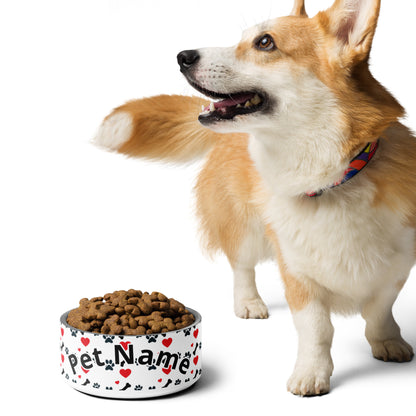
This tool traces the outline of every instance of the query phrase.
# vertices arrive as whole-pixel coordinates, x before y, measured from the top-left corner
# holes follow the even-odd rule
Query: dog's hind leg
[[[255,279],[255,266],[264,256],[267,249],[267,244],[264,239],[264,233],[258,231],[263,228],[260,226],[255,230],[250,230],[246,238],[242,241],[238,250],[238,256],[236,261],[230,261],[234,275],[234,310],[236,315],[241,318],[258,318],[263,319],[268,317],[268,311],[267,307],[261,298],[257,290]]]
[[[365,304],[362,310],[362,315],[366,322],[366,328],[365,335],[372,349],[373,356],[378,359],[385,361],[406,362],[411,360],[414,354],[411,346],[402,338],[400,329],[392,314],[392,306],[399,292],[399,287],[395,288],[386,288],[378,293],[370,300]]]
[[[255,266],[260,260],[268,258],[273,254],[272,247],[266,238],[264,224],[253,200],[253,189],[258,185],[258,175],[248,154],[247,147],[247,136],[234,134],[218,141],[210,154],[207,162],[200,174],[196,187],[197,197],[197,213],[201,223],[201,230],[204,244],[208,252],[223,251],[226,255],[234,272],[234,309],[237,316],[241,318],[268,318],[267,308],[257,290],[255,279]]]

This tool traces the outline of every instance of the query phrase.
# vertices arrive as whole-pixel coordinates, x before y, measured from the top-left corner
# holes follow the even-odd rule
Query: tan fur
[[[409,129],[400,123],[393,123],[383,134],[384,140],[381,140],[381,146],[380,151],[377,156],[377,161],[367,173],[377,188],[374,204],[378,206],[385,205],[402,217],[408,226],[416,229],[416,140],[412,135]]]
[[[207,162],[200,175],[196,186],[197,200],[197,213],[201,221],[202,232],[205,237],[206,245],[209,251],[223,250],[232,264],[237,260],[238,251],[250,218],[256,215],[254,207],[250,200],[255,184],[260,180],[247,151],[247,135],[230,135],[217,142],[209,156]]]
[[[119,152],[133,157],[144,157],[152,159],[162,159],[172,162],[178,162],[190,160],[202,155],[213,146],[213,145],[222,135],[203,128],[197,120],[202,105],[207,105],[207,101],[197,97],[188,97],[176,95],[163,95],[159,96],[130,101],[114,110],[111,116],[119,112],[127,112],[131,116],[134,127],[131,138],[118,149]]]
[[[292,10],[291,15],[297,16],[308,17],[305,7],[304,0],[295,0],[294,5]]]

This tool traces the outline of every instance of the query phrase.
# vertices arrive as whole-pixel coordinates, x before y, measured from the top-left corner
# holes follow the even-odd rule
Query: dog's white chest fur
[[[301,278],[311,279],[334,294],[352,301],[353,308],[357,308],[362,302],[370,297],[373,292],[386,285],[391,285],[405,278],[413,264],[414,230],[404,227],[396,215],[384,208],[375,208],[372,204],[372,193],[371,184],[362,184],[357,192],[357,187],[349,193],[348,185],[343,185],[346,189],[333,189],[330,195],[322,195],[320,200],[311,198],[289,198],[273,196],[267,206],[267,215],[277,235],[284,259],[290,273]],[[359,179],[363,182],[367,182],[364,177]]]

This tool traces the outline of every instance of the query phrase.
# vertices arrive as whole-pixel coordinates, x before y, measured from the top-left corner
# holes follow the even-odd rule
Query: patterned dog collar
[[[379,140],[368,143],[364,149],[353,159],[351,161],[348,167],[345,171],[342,179],[328,187],[327,189],[333,188],[342,184],[349,180],[361,171],[369,162],[373,157],[379,145]],[[310,197],[317,197],[322,195],[325,189],[324,189],[314,192],[306,192],[306,195]]]

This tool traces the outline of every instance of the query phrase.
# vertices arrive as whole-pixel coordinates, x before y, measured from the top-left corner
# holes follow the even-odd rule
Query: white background
[[[0,2],[1,87],[0,92],[1,282],[1,407],[17,413],[50,409],[60,415],[138,412],[180,414],[223,414],[229,409],[243,416],[266,409],[274,414],[338,414],[413,411],[416,383],[416,360],[408,364],[381,363],[372,358],[365,337],[362,318],[334,318],[335,334],[333,353],[335,369],[329,396],[303,400],[286,392],[286,382],[295,361],[297,340],[276,267],[269,263],[258,268],[258,287],[272,314],[268,320],[243,321],[233,315],[231,270],[222,255],[211,261],[200,252],[192,189],[200,165],[175,167],[129,159],[97,149],[89,143],[100,121],[111,109],[129,99],[165,93],[193,94],[177,68],[176,55],[180,50],[208,46],[224,46],[238,43],[241,30],[270,17],[288,14],[292,6],[291,0],[131,1],[18,1]],[[148,291],[159,290],[198,310],[203,315],[203,377],[191,390],[178,395],[157,400],[121,401],[97,399],[75,391],[65,384],[59,373],[59,316],[77,305],[79,299],[131,287]],[[414,1],[402,0],[398,2],[384,1],[372,57],[373,72],[400,100],[410,115],[406,124],[416,127],[416,102],[414,98]],[[416,281],[415,270],[394,308],[404,336],[416,347]],[[330,5],[330,0],[315,0],[308,5],[310,15]]]

